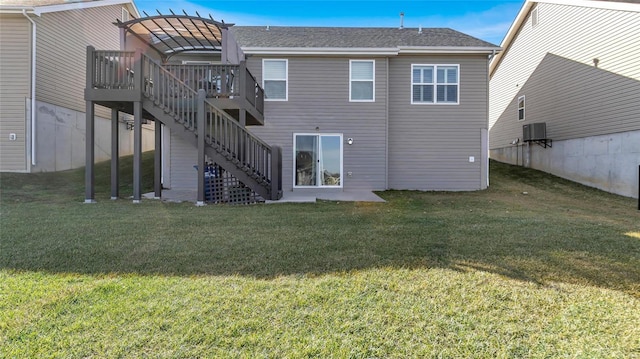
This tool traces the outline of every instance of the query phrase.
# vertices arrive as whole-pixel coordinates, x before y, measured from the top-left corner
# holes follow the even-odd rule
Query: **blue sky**
[[[161,0],[134,0],[140,11],[146,11],[149,15],[156,14],[156,9],[165,14],[171,9],[177,13],[184,9],[192,16],[197,11],[203,16],[212,15],[215,20],[221,20],[239,25],[306,26],[397,27],[400,23],[400,12],[404,12],[404,27],[449,27],[490,42],[499,45],[520,8],[524,0],[480,1],[390,0],[344,0],[340,1],[300,0],[296,1],[286,0],[273,1],[227,0],[217,2],[201,0],[177,0],[173,1]]]

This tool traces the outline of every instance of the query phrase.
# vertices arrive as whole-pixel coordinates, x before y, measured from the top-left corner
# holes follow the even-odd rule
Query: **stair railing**
[[[204,101],[204,137],[206,143],[250,176],[258,183],[272,192],[272,188],[281,187],[279,173],[274,173],[274,169],[281,165],[273,162],[282,160],[272,154],[272,147],[251,133],[243,126],[229,115],[215,106],[204,98],[198,99],[198,92],[179,79],[148,56],[142,55],[144,83],[143,90],[145,96],[161,107],[177,121],[195,133],[199,125],[197,121],[197,111],[199,101]],[[278,183],[272,183],[274,178],[278,179]],[[280,195],[276,193],[271,193],[271,197]]]

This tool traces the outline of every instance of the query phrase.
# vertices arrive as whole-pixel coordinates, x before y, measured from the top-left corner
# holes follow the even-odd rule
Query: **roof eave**
[[[26,13],[33,13],[35,7],[31,6],[12,5],[8,5],[6,6],[0,6],[0,13],[5,14],[22,14],[24,10],[28,12]]]
[[[133,16],[140,17],[138,10],[133,0],[98,0],[100,1],[81,2],[61,4],[55,5],[39,6],[31,7],[33,9],[33,13],[39,16],[44,13],[49,13],[56,12],[79,9],[84,9],[107,6],[116,5],[123,5],[127,4],[131,6],[134,10]]]
[[[336,48],[321,47],[242,47],[243,52],[248,55],[359,55],[382,56],[396,56],[400,54],[449,54],[454,53],[477,54],[490,54],[499,51],[499,47],[435,47],[418,46],[414,47],[404,46],[406,47],[374,48],[347,48],[335,47]]]
[[[421,47],[403,46],[398,48],[400,54],[447,54],[451,53],[460,54],[491,54],[499,51],[502,49],[500,47],[492,46],[452,46],[430,47]]]

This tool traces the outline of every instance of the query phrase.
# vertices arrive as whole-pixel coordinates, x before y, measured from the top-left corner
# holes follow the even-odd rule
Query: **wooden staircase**
[[[204,188],[204,155],[264,199],[276,200],[281,198],[281,149],[265,142],[245,129],[246,119],[260,123],[263,110],[257,106],[263,104],[263,92],[251,77],[240,76],[235,85],[227,81],[231,93],[219,94],[208,92],[206,87],[196,90],[177,76],[176,69],[166,68],[142,52],[97,51],[90,47],[88,51],[87,87],[85,98],[101,105],[118,109],[124,112],[133,113],[133,102],[140,101],[144,115],[162,123],[175,134],[194,146],[198,153],[198,197],[200,202]],[[236,111],[243,123],[215,105],[224,104],[237,103]],[[231,65],[236,73],[247,74],[246,66],[242,65]],[[253,85],[245,85],[252,80]]]

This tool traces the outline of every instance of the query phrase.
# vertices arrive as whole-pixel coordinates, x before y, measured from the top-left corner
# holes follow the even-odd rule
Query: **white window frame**
[[[518,121],[524,121],[526,117],[526,100],[525,95],[522,95],[518,97],[517,102],[517,117]],[[520,118],[520,110],[522,110],[522,118]],[[522,99],[522,108],[520,105]]]
[[[293,170],[292,177],[292,182],[293,188],[313,188],[317,189],[324,188],[343,188],[344,184],[344,152],[343,133],[315,133],[293,133],[293,138],[292,155],[293,161],[292,166]],[[336,186],[323,185],[317,184],[315,186],[307,185],[296,185],[296,137],[299,136],[314,136],[318,137],[318,144],[321,136],[338,136],[340,139],[340,184]],[[319,166],[317,169],[319,173]]]
[[[460,66],[459,64],[411,64],[410,80],[411,84],[410,85],[410,103],[413,105],[460,105],[460,96],[461,88],[460,81],[461,77]],[[438,102],[437,97],[437,88],[438,84],[437,77],[437,73],[438,67],[456,67],[457,71],[457,83],[446,83],[442,85],[457,85],[457,95],[456,102]],[[433,67],[433,82],[428,84],[424,83],[413,83],[413,71],[416,66],[425,67]],[[433,102],[414,101],[414,85],[429,85],[433,86]]]
[[[128,10],[124,7],[122,7],[121,10],[121,20],[122,22],[126,22],[130,20],[130,14]]]
[[[285,99],[277,98],[277,99],[265,97],[265,101],[271,101],[275,102],[280,101],[280,102],[284,101],[288,101],[288,59],[280,59],[271,58],[267,59],[262,59],[262,88],[265,89],[265,81],[285,81]],[[265,62],[269,62],[272,61],[285,61],[285,78],[272,78],[266,79],[264,70],[265,66]]]
[[[375,73],[376,75],[375,66],[375,59],[353,59],[349,61],[349,102],[375,102]],[[355,62],[372,62],[372,80],[352,80],[352,64]],[[352,99],[352,85],[354,81],[357,82],[372,82],[372,99]]]

